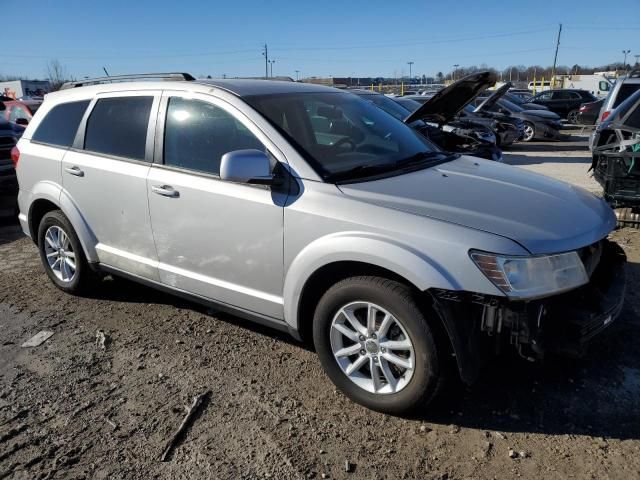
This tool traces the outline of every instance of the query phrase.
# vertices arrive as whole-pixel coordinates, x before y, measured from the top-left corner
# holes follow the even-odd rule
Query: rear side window
[[[66,103],[55,106],[47,113],[45,117],[40,123],[33,135],[31,140],[67,148],[72,145],[80,123],[87,108],[90,102],[87,100],[76,102]]]
[[[129,97],[107,98],[98,100],[87,122],[85,138],[84,149],[89,151],[139,160],[145,160],[145,150],[150,113],[153,100],[153,96],[144,96],[140,97]]]

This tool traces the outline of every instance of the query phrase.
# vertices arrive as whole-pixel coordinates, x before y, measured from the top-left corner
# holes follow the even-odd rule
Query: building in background
[[[0,82],[0,94],[14,99],[19,99],[24,98],[28,99],[41,98],[47,93],[51,92],[51,85],[49,81],[33,80],[17,80],[13,81]]]

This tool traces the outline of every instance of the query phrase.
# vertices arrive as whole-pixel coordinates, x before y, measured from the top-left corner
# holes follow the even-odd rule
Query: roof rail
[[[144,74],[138,74],[124,75],[101,77],[76,81],[66,82],[61,86],[60,90],[80,87],[84,86],[127,81],[156,79],[161,80],[173,80],[192,81],[196,80],[193,76],[187,73],[148,73]]]

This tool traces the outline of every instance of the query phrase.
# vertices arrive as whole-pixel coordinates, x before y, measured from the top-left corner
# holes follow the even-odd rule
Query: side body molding
[[[458,282],[447,273],[446,269],[422,253],[389,237],[366,232],[342,232],[325,236],[315,240],[298,253],[291,263],[286,273],[283,292],[285,321],[294,331],[298,330],[300,320],[298,316],[300,299],[305,285],[311,276],[322,267],[333,263],[345,261],[360,262],[387,269],[406,279],[419,289],[437,288],[455,290],[461,288]]]

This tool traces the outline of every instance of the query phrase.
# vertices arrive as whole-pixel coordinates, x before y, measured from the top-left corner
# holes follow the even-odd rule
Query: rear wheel
[[[529,122],[524,122],[524,133],[523,140],[524,142],[528,142],[532,140],[535,136],[535,128],[533,124]]]
[[[411,289],[400,283],[378,277],[353,277],[337,283],[327,291],[318,304],[314,317],[313,331],[314,343],[324,370],[337,387],[351,399],[369,408],[387,413],[402,414],[429,403],[439,390],[444,377],[441,372],[441,361],[434,337],[428,322],[414,298]]]
[[[83,292],[95,278],[95,274],[91,270],[88,264],[76,233],[66,216],[58,209],[45,214],[40,223],[38,231],[38,246],[43,265],[48,276],[57,287],[66,292],[75,294]]]
[[[567,116],[567,119],[570,124],[576,125],[578,122],[578,116],[579,112],[578,110],[574,110],[570,112],[569,112]]]

